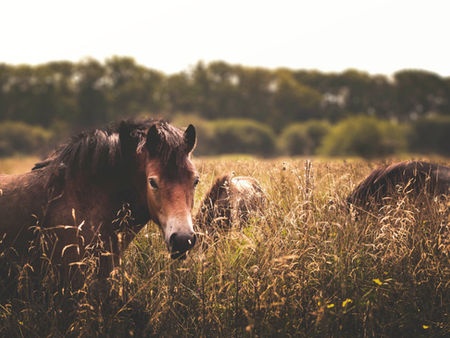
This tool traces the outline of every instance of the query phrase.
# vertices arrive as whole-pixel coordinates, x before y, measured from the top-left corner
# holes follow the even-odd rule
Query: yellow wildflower
[[[376,284],[381,286],[383,283],[379,280],[381,279],[375,278],[377,279],[373,279],[373,282],[377,283]]]
[[[352,300],[348,298],[342,302],[342,307],[347,307],[345,306],[349,303],[352,303]]]

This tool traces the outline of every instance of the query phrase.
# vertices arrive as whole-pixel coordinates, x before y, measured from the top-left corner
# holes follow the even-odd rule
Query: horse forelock
[[[165,122],[162,122],[157,128],[159,140],[155,148],[156,152],[154,155],[158,158],[163,166],[167,166],[168,164],[177,165],[183,165],[187,154],[184,150],[184,139],[181,130],[172,126]],[[152,144],[146,144],[150,147]],[[151,142],[151,140],[147,142]]]
[[[170,180],[182,177],[184,175],[189,175],[195,170],[193,165],[186,150],[186,143],[183,131],[173,126],[166,122],[162,121],[157,125],[158,139],[156,142],[150,139],[144,144],[137,148],[140,149],[146,146],[152,159],[157,159],[160,165],[161,174]]]

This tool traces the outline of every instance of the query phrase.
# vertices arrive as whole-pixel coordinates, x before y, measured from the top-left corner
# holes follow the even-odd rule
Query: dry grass
[[[266,160],[230,158],[195,160],[202,179],[196,197],[196,207],[217,176],[234,171],[235,175],[253,176],[259,180],[267,193],[269,204],[265,212],[250,219],[245,228],[235,228],[220,235],[218,239],[202,238],[208,246],[198,246],[184,262],[170,260],[158,230],[152,223],[142,231],[127,252],[121,268],[112,275],[107,286],[97,286],[88,270],[86,284],[78,291],[55,284],[56,275],[49,273],[35,282],[26,266],[14,266],[20,276],[17,291],[2,296],[0,308],[0,336],[241,336],[443,336],[448,333],[450,305],[449,222],[448,201],[435,199],[429,206],[419,207],[407,198],[401,198],[384,207],[380,213],[360,214],[347,210],[344,200],[351,189],[379,163],[356,160],[351,161],[299,160],[286,159]]]
[[[35,163],[39,161],[39,157],[33,157],[17,156],[0,160],[0,174],[19,174],[31,170]]]

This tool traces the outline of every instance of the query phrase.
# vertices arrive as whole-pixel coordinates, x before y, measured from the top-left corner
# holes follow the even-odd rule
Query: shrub
[[[40,127],[26,124],[22,122],[8,121],[0,123],[0,156],[9,156],[17,153],[26,154],[38,151],[47,145],[52,136],[52,133]]]
[[[281,150],[289,155],[310,155],[315,153],[317,149],[321,144],[324,137],[329,132],[330,128],[329,122],[324,121],[312,120],[305,123],[297,123],[285,128],[280,137],[280,146]]]
[[[424,152],[439,153],[445,155],[450,155],[450,144],[449,140],[450,130],[450,116],[432,116],[434,117],[423,118],[413,122],[409,139],[410,150]]]
[[[214,150],[218,153],[249,153],[263,155],[268,155],[272,154],[275,148],[275,137],[273,131],[267,126],[261,123],[255,121],[242,119],[227,119],[223,120],[217,120],[212,123],[214,133],[213,138]]]
[[[345,156],[349,155],[366,157],[367,158],[379,156],[383,156],[399,152],[406,148],[406,136],[407,128],[387,121],[382,121],[375,118],[363,116],[358,116],[345,119],[332,128],[330,132],[324,139],[323,144],[319,150],[320,154],[335,156]]]

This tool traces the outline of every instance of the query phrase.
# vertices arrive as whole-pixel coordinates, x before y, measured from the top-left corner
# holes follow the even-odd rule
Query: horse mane
[[[431,163],[420,161],[405,161],[378,168],[373,171],[354,189],[347,199],[349,203],[360,205],[365,205],[371,200],[379,203],[385,197],[396,190],[396,186],[400,185],[417,195],[421,193],[444,194],[448,193],[450,181],[450,168]]]
[[[35,164],[32,170],[37,170],[47,168],[55,169],[59,176],[63,170],[65,178],[71,177],[80,172],[89,175],[94,175],[121,168],[125,165],[129,165],[135,155],[142,151],[147,142],[147,132],[152,126],[156,126],[160,141],[156,145],[155,154],[161,162],[162,166],[167,166],[172,159],[179,165],[183,165],[185,156],[183,132],[179,129],[162,120],[145,119],[129,119],[111,125],[107,128],[81,132],[59,147],[44,160]]]

